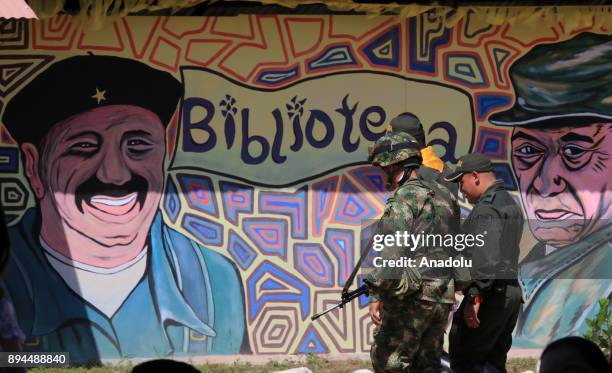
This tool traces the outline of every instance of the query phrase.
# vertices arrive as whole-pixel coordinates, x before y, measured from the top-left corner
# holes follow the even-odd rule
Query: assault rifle
[[[364,280],[364,284],[355,290],[349,292],[349,289],[353,282],[363,262],[366,258],[371,248],[373,241],[374,235],[371,235],[370,238],[361,253],[359,260],[347,280],[342,290],[341,301],[334,306],[320,313],[314,315],[310,318],[313,321],[330,312],[338,308],[343,308],[345,304],[362,295],[369,296],[369,288],[365,279]],[[374,225],[370,225],[370,229],[374,227]],[[376,226],[381,223],[379,221]]]
[[[312,316],[311,319],[313,321],[337,308],[343,308],[345,304],[349,303],[354,299],[362,295],[369,295],[369,287],[365,284],[355,290],[349,292],[347,291],[343,291],[340,302],[336,305],[320,313],[318,313]]]

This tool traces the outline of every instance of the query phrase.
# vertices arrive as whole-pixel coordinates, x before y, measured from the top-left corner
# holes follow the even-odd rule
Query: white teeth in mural
[[[544,210],[536,210],[535,213],[539,220],[564,220],[576,214],[574,214],[568,211],[562,210],[552,210],[548,211]]]
[[[126,205],[134,201],[137,197],[137,193],[135,192],[123,197],[119,198],[104,196],[96,196],[91,198],[91,203],[97,203],[112,206],[121,206]]]

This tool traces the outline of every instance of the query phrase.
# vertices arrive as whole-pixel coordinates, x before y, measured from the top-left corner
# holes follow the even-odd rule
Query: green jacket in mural
[[[521,263],[519,278],[525,302],[515,331],[514,344],[523,347],[539,347],[553,340],[569,335],[583,335],[587,329],[586,320],[594,317],[599,309],[597,300],[601,298],[610,298],[612,294],[612,279],[610,279],[610,268],[612,268],[612,226],[608,225],[584,239],[545,255],[545,243],[539,243]]]

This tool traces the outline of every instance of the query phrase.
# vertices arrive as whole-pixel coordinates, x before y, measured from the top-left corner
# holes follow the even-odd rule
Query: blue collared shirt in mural
[[[544,248],[542,244],[535,247],[536,253],[530,254],[520,266],[519,277],[525,301],[515,332],[513,346],[525,348],[543,347],[549,342],[568,335],[583,335],[587,330],[586,319],[592,319],[599,310],[598,298],[610,298],[612,291],[612,282],[610,270],[612,266],[612,225],[608,225],[580,241],[559,249],[545,256],[543,254]]]
[[[109,318],[72,291],[50,265],[40,245],[35,230],[37,215],[35,209],[30,209],[18,224],[10,229],[10,239],[13,246],[12,256],[4,279],[4,285],[14,304],[20,325],[27,337],[24,349],[28,351],[68,351],[72,363],[110,359],[140,357],[162,357],[170,355],[207,354],[235,354],[240,352],[245,334],[245,318],[242,288],[234,265],[225,257],[199,245],[183,235],[165,225],[159,212],[151,226],[148,265],[145,275],[113,316]]]

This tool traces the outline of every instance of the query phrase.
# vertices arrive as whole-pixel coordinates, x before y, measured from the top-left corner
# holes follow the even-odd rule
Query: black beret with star
[[[37,76],[11,99],[5,109],[2,121],[13,138],[20,143],[28,142],[38,144],[52,126],[75,115],[108,105],[131,105],[145,108],[156,114],[165,127],[170,122],[182,94],[181,83],[170,73],[156,69],[136,60],[114,56],[92,55],[71,57],[55,63]]]

